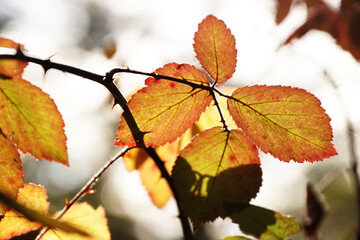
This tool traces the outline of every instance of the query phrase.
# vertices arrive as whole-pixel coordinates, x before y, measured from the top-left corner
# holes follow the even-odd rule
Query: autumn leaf
[[[71,240],[75,239],[80,240],[100,239],[104,240],[111,239],[110,232],[107,225],[107,221],[104,208],[100,206],[95,210],[89,203],[84,202],[75,204],[67,211],[61,219],[62,222],[72,225],[81,230],[89,234],[89,236],[84,236],[71,232],[65,232],[61,230],[55,229],[49,229],[46,233],[40,240]]]
[[[308,15],[307,20],[286,39],[283,44],[288,44],[295,39],[303,37],[309,30],[320,30],[328,33],[336,40],[337,44],[345,50],[351,53],[354,58],[359,61],[360,59],[360,35],[358,30],[360,25],[360,6],[358,2],[354,0],[345,0],[341,1],[340,9],[334,10],[323,1],[321,0],[313,0],[311,1],[306,1]]]
[[[25,233],[39,229],[42,225],[41,223],[28,221],[28,219],[21,214],[13,210],[11,210],[6,213],[4,217],[0,222],[0,239],[9,239],[15,236],[23,235]],[[43,214],[47,213],[49,205],[47,201],[47,197],[44,187],[38,186],[31,184],[25,184],[24,187],[19,190],[17,201],[20,204],[38,212]]]
[[[172,173],[172,177],[185,213],[192,221],[196,229],[203,222],[214,220],[217,216],[224,217],[229,215],[228,211],[224,208],[224,202],[241,203],[248,203],[252,198],[256,196],[261,184],[261,174],[260,163],[257,149],[243,133],[240,129],[226,131],[219,127],[215,127],[206,130],[195,136],[191,143],[183,149],[177,159]]]
[[[284,216],[277,212],[250,204],[226,204],[226,207],[232,211],[231,218],[233,222],[239,224],[240,229],[244,232],[252,235],[256,237],[261,240],[280,240],[285,239],[289,236],[300,232],[301,228],[300,224],[292,217]]]
[[[292,159],[297,162],[310,161],[308,162],[319,161],[337,154],[332,143],[332,129],[330,125],[330,119],[323,108],[320,105],[320,101],[313,95],[302,89],[278,86],[253,86],[249,87],[238,88],[228,100],[228,109],[234,120],[237,124],[263,152],[269,153],[283,161],[289,162]]]
[[[135,94],[132,97],[128,104],[132,114],[140,130],[144,133],[144,141],[146,146],[159,147],[169,142],[173,142],[179,137],[197,121],[202,113],[211,102],[212,98],[207,91],[200,88],[195,89],[191,86],[181,83],[162,79],[148,78],[145,82],[147,86],[141,89]],[[177,78],[185,82],[190,82],[204,85],[208,85],[207,77],[192,65],[171,63],[157,70],[156,73]],[[115,145],[126,145],[130,147],[136,145],[135,141],[127,124],[122,116],[118,130]]]
[[[162,179],[160,171],[157,167],[152,158],[149,157],[145,151],[135,147],[127,152],[124,157],[124,163],[129,171],[138,170],[143,184],[145,187],[153,203],[161,209],[173,195],[168,185],[164,179]],[[206,110],[192,128],[187,131],[178,139],[174,142],[159,147],[155,149],[159,157],[164,161],[166,168],[170,174],[180,149],[181,151],[190,141],[192,137],[198,134],[204,130],[214,126],[222,126],[217,107],[211,104]],[[235,128],[237,127],[226,108],[226,98],[219,98],[218,102],[222,110],[223,116],[225,117],[228,127]],[[230,94],[234,89],[227,87],[221,87],[223,93]]]
[[[286,17],[288,14],[290,10],[291,5],[293,1],[291,0],[276,0],[276,16],[275,18],[276,24],[280,24]]]
[[[228,29],[223,21],[218,19],[212,15],[208,15],[198,26],[198,30],[195,34],[194,41],[194,48],[197,58],[202,66],[209,74],[216,83],[223,83],[230,79],[235,71],[237,51],[235,47],[235,39],[230,30]]]
[[[64,124],[60,113],[59,113],[55,104],[51,98],[39,88],[22,79],[17,80],[0,78],[0,127],[3,134],[11,139],[22,152],[26,153],[30,153],[39,159],[43,158],[56,161],[68,166],[66,147],[66,137],[64,133]]]
[[[15,60],[0,60],[0,77],[4,78],[21,79],[21,75],[23,74],[24,69],[28,64],[27,62]],[[22,47],[21,45],[9,39],[3,38],[0,37],[0,47],[8,48],[17,50],[18,48]]]
[[[18,191],[23,185],[23,174],[20,157],[15,147],[7,137],[3,135],[3,134],[0,128],[0,192],[15,200],[17,199]],[[5,214],[5,213],[9,208],[5,205],[3,205],[0,200],[0,216]]]
[[[145,150],[139,148],[135,148],[128,151],[124,156],[124,161],[125,165],[129,171],[137,170],[139,171],[141,180],[147,191],[152,201],[156,206],[160,208],[164,206],[173,195],[165,179],[161,177],[161,173],[151,157],[147,154]],[[170,174],[171,171],[179,151],[179,143],[180,139],[170,144],[167,144],[156,149],[156,151],[161,160],[165,163],[165,167]]]

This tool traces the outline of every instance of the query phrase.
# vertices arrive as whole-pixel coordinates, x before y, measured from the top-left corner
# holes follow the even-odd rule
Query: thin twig
[[[92,190],[91,189],[101,176],[110,166],[127,152],[130,148],[125,147],[121,150],[104,164],[89,180],[82,188],[70,201],[66,203],[63,209],[59,212],[55,218],[57,220],[61,218],[70,208],[72,206],[83,197],[88,193]],[[39,240],[49,229],[48,227],[44,227],[38,235],[35,240]]]

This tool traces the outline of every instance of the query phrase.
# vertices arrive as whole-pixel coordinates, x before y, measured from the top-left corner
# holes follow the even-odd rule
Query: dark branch
[[[188,220],[182,210],[181,204],[178,198],[177,192],[170,176],[165,167],[163,162],[152,147],[146,147],[143,139],[144,133],[140,131],[130,110],[127,105],[127,101],[116,86],[113,81],[114,74],[122,72],[126,73],[139,74],[154,77],[158,79],[162,78],[183,83],[187,83],[181,79],[178,79],[150,73],[145,73],[128,69],[113,69],[104,76],[100,75],[67,65],[56,63],[48,59],[44,60],[33,57],[27,56],[20,49],[14,54],[0,54],[0,59],[11,59],[35,63],[43,67],[45,72],[51,69],[55,69],[94,81],[106,87],[115,99],[115,104],[119,104],[123,110],[123,116],[126,122],[129,127],[137,145],[137,147],[143,148],[154,161],[165,179],[168,183],[174,195],[175,200],[176,200],[179,212],[179,216],[182,226],[185,239],[193,239],[192,231]],[[208,89],[208,87],[199,84],[191,83],[187,84],[196,88]]]

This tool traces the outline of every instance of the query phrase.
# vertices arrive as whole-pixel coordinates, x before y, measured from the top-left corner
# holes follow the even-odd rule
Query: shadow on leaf
[[[218,217],[224,218],[229,216],[233,213],[232,209],[228,207],[228,204],[247,204],[251,199],[255,197],[261,185],[261,178],[262,174],[260,165],[254,164],[243,165],[236,167],[220,171],[216,176],[203,175],[193,170],[187,161],[183,158],[179,157],[177,160],[173,170],[173,178],[184,212],[192,220],[195,229],[205,222],[214,220]]]

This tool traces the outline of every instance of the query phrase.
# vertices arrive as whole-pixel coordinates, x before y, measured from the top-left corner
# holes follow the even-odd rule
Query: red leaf
[[[162,79],[156,80],[153,78],[149,78],[145,81],[148,86],[141,89],[135,94],[132,97],[128,104],[132,114],[140,130],[145,133],[144,140],[146,146],[157,147],[176,140],[179,137],[197,121],[202,113],[210,105],[212,98],[207,91],[199,88],[195,89],[188,85],[181,83]],[[191,82],[199,84],[208,85],[207,77],[192,65],[171,63],[157,70],[156,73],[177,78],[186,82]],[[122,145],[135,146],[136,144],[129,127],[122,117],[117,134],[118,141],[115,141],[115,145]]]
[[[330,125],[330,119],[323,108],[320,106],[320,102],[316,97],[302,89],[278,86],[252,86],[250,87],[238,88],[228,100],[228,108],[230,113],[239,127],[266,153],[270,153],[281,160],[288,162],[292,159],[297,162],[302,162],[305,160],[312,162],[322,160],[337,154],[332,143],[332,129]]]
[[[235,39],[230,30],[228,29],[223,21],[218,19],[212,15],[208,15],[198,26],[198,30],[195,34],[194,42],[194,49],[196,53],[196,58],[198,59],[202,66],[217,83],[223,83],[230,79],[235,71],[237,51],[235,47]]]

